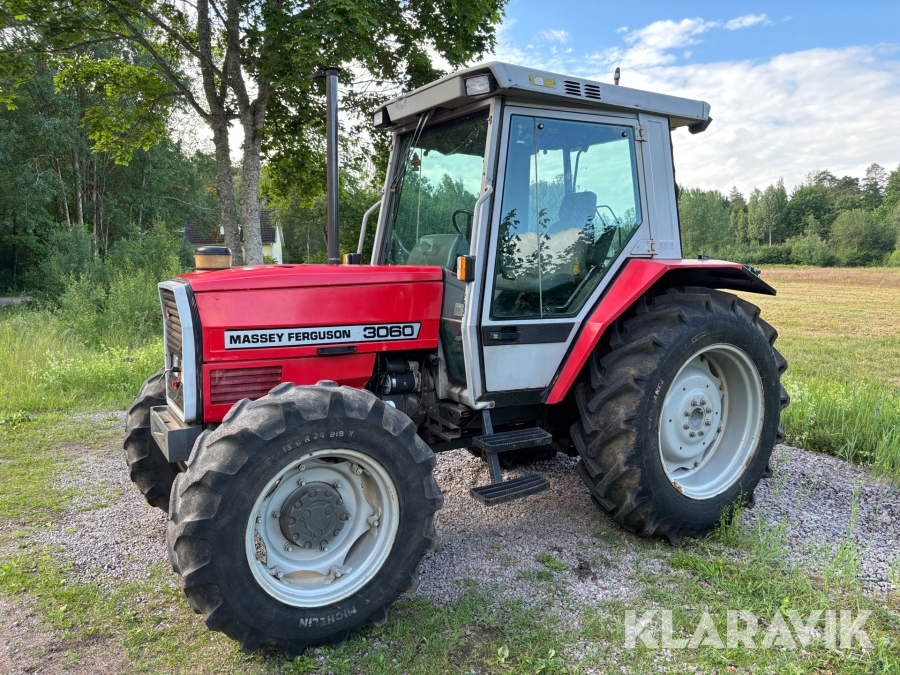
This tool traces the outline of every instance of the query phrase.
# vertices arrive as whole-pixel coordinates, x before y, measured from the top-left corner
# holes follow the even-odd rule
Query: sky
[[[621,85],[703,100],[709,103],[714,121],[706,132],[692,137],[684,128],[673,134],[677,179],[683,186],[728,191],[735,185],[745,194],[782,179],[789,190],[814,170],[828,169],[836,175],[863,176],[868,165],[876,162],[890,171],[900,166],[900,1],[814,2],[699,2],[679,1],[630,3],[589,0],[511,0],[498,35],[494,59],[611,83],[615,67],[621,67]]]

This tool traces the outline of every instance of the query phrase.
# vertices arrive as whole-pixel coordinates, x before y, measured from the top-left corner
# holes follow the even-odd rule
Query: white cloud
[[[748,14],[732,19],[724,24],[724,28],[731,31],[749,27],[758,24],[768,25],[772,23],[765,14],[758,15]]]
[[[540,33],[540,37],[547,41],[556,41],[565,44],[571,40],[571,36],[566,30],[559,30],[551,29],[549,30],[545,30]]]
[[[900,109],[900,48],[891,45],[861,46],[838,49],[816,49],[778,55],[765,60],[677,64],[673,54],[685,54],[710,30],[741,22],[743,27],[765,25],[768,19],[740,17],[724,23],[699,19],[655,23],[625,34],[625,45],[595,54],[584,54],[575,43],[573,53],[552,54],[546,48],[522,49],[502,30],[496,55],[500,60],[611,83],[614,67],[622,65],[622,85],[708,101],[714,121],[706,132],[692,137],[683,128],[674,133],[677,175],[682,185],[727,191],[735,184],[746,194],[755,186],[763,188],[782,177],[789,188],[802,183],[809,170],[828,169],[837,175],[863,176],[866,167],[874,161],[891,170],[900,164],[900,135],[891,132],[896,128],[896,110]]]
[[[674,62],[677,57],[671,51],[684,47],[697,44],[702,41],[698,37],[711,30],[723,28],[730,31],[746,28],[759,24],[766,25],[771,23],[766,14],[756,15],[747,14],[725,22],[717,21],[707,21],[701,18],[685,18],[678,22],[667,20],[656,21],[642,28],[630,32],[625,26],[616,31],[625,33],[624,37],[627,47],[613,47],[594,55],[595,60],[610,63],[614,62],[623,67],[645,67],[665,65]]]
[[[730,62],[637,69],[623,73],[623,85],[708,101],[714,121],[706,132],[694,137],[681,130],[673,134],[679,183],[693,187],[714,188],[726,192],[735,184],[746,194],[755,186],[763,188],[782,176],[788,188],[800,184],[811,169],[828,169],[838,175],[861,176],[872,161],[893,169],[900,161],[900,136],[889,132],[896,127],[896,111],[900,106],[900,62],[897,47],[862,46],[842,49],[817,49],[779,55],[762,62]],[[593,75],[608,81],[605,71]]]

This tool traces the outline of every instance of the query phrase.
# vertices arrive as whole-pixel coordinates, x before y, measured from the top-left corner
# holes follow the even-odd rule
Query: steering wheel
[[[464,209],[457,209],[452,214],[451,219],[453,226],[459,234],[463,236],[467,241],[471,241],[471,232],[474,215],[473,211],[471,211]],[[464,233],[456,223],[456,216],[462,213],[468,215],[466,226],[466,230]]]

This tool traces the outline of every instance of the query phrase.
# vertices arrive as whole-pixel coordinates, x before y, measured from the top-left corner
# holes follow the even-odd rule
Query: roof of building
[[[184,236],[188,243],[193,246],[214,245],[220,245],[225,243],[224,234],[220,233],[219,223],[206,221],[202,222],[197,219],[187,220]],[[262,243],[276,243],[276,227],[273,222],[271,211],[263,208],[260,213],[260,229]]]
[[[651,92],[499,62],[489,62],[456,72],[391,100],[381,107],[387,110],[392,126],[399,126],[416,121],[418,115],[432,109],[455,109],[483,99],[503,94],[518,99],[597,109],[613,109],[656,114],[667,117],[672,127],[708,124],[710,107],[706,102]],[[481,74],[492,75],[493,87],[490,92],[474,96],[467,96],[465,80]]]

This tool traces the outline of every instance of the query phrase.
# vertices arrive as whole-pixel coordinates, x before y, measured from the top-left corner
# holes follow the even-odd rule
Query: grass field
[[[793,401],[783,414],[782,421],[790,444],[831,453],[852,461],[874,464],[887,474],[900,476],[900,269],[827,269],[775,269],[763,271],[763,279],[779,290],[776,297],[744,295],[762,309],[762,317],[780,331],[776,345],[790,363],[784,381]]]

